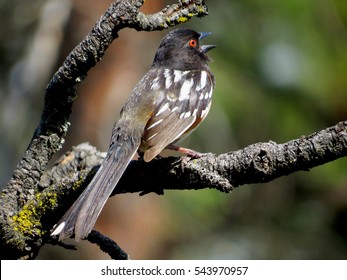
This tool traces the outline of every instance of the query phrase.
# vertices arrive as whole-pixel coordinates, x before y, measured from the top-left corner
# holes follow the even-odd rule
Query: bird
[[[64,215],[52,229],[51,236],[58,235],[59,240],[71,237],[78,241],[86,238],[93,228],[104,205],[114,189],[131,160],[137,152],[144,161],[148,162],[157,157],[162,150],[171,149],[184,153],[194,158],[200,154],[192,150],[176,146],[177,142],[193,131],[205,118],[210,110],[213,92],[215,85],[215,77],[208,65],[211,59],[206,53],[216,45],[201,45],[201,40],[212,33],[208,32],[199,32],[186,28],[171,30],[162,40],[155,54],[153,62],[149,70],[137,84],[127,100],[120,113],[120,119],[114,124],[109,149],[104,160],[90,183]]]

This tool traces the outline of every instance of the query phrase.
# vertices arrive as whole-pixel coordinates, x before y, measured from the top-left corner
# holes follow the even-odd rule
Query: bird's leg
[[[173,144],[169,144],[166,148],[167,149],[173,150],[187,155],[188,157],[193,158],[199,158],[203,156],[203,153],[202,153],[189,149],[177,146]]]

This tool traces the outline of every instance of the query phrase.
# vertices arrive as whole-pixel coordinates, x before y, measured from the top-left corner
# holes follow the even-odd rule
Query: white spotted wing
[[[213,88],[214,86],[214,76],[205,70],[197,70],[183,71],[168,69],[158,69],[158,74],[150,83],[151,90],[158,92],[157,97],[154,101],[153,111],[150,118],[145,127],[141,148],[144,152],[144,160],[149,161],[159,154],[166,146],[179,140],[188,133],[192,131],[206,116],[210,107]]]

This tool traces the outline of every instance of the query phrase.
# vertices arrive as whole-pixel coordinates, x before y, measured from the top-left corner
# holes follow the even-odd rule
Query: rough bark
[[[45,103],[40,122],[22,159],[16,168],[12,177],[4,189],[0,201],[1,205],[0,214],[0,234],[1,238],[0,251],[3,258],[34,258],[43,242],[42,238],[33,238],[33,232],[16,227],[13,217],[25,208],[27,204],[39,193],[38,183],[49,161],[56,152],[61,149],[64,139],[69,127],[69,119],[73,102],[77,96],[76,86],[83,82],[87,75],[88,71],[100,61],[109,46],[118,35],[118,31],[127,27],[142,31],[161,30],[187,21],[193,17],[201,17],[207,15],[207,8],[202,0],[179,0],[177,4],[169,5],[161,11],[151,15],[145,15],[139,11],[144,1],[136,0],[126,0],[113,3],[95,25],[90,33],[70,53],[47,86],[44,99]]]
[[[264,143],[256,143],[237,151],[233,151],[219,155],[209,153],[195,159],[170,157],[166,158],[157,158],[148,163],[141,160],[135,160],[131,162],[112,195],[123,193],[135,193],[146,194],[152,192],[163,194],[164,190],[194,190],[210,188],[229,193],[236,187],[247,184],[252,184],[268,182],[280,177],[299,171],[308,171],[312,168],[332,161],[347,155],[347,120],[315,133],[282,144],[278,144],[272,141]],[[42,177],[40,184],[47,192],[50,188],[63,190],[60,205],[71,196],[65,193],[74,188],[71,192],[76,192],[75,187],[79,180],[87,185],[103,159],[103,154],[87,143],[83,143],[73,148],[63,157],[59,163]],[[75,177],[66,175],[72,173]],[[68,176],[72,180],[65,180]],[[65,205],[63,211],[67,211]]]

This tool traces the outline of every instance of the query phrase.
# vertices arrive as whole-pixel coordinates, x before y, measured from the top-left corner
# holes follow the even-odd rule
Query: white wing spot
[[[191,112],[189,111],[185,113],[184,118],[189,118],[191,116]]]
[[[149,130],[154,127],[161,123],[163,120],[164,119],[161,119],[152,124],[146,129]]]
[[[203,110],[202,109],[200,117],[203,119],[206,117],[209,111],[211,106],[211,102],[210,102],[207,107]]]
[[[198,109],[196,108],[195,108],[192,115],[195,117],[197,113]]]
[[[179,97],[179,101],[185,100],[190,98],[189,97],[192,85],[193,85],[193,79],[188,79],[186,80],[185,80],[181,88],[180,94]]]
[[[189,118],[191,116],[191,112],[189,111],[187,112],[181,113],[179,117],[180,119]]]
[[[155,133],[152,135],[147,139],[148,141],[152,139],[157,136],[158,133]]]
[[[176,83],[180,81],[182,77],[182,71],[176,70],[174,70],[174,83]]]
[[[160,88],[159,81],[159,77],[157,77],[152,81],[151,85],[151,89],[154,90],[158,90]]]
[[[206,86],[207,80],[207,75],[206,71],[201,71],[201,76],[199,85],[196,87],[196,91],[198,91],[202,89]]]
[[[160,115],[161,114],[168,109],[169,109],[169,103],[165,103],[155,115],[156,116]]]
[[[166,78],[171,76],[170,73],[170,69],[165,69],[164,72],[164,77]]]
[[[206,71],[202,71],[201,74],[200,84],[201,88],[204,88],[206,85],[207,79],[207,75]]]
[[[171,78],[171,76],[167,76],[169,77],[166,77],[165,81],[165,85],[166,89],[169,89],[172,83]]]
[[[171,70],[169,69],[165,69],[164,72],[165,81],[165,85],[166,89],[170,88],[170,87],[172,83],[172,79]]]

